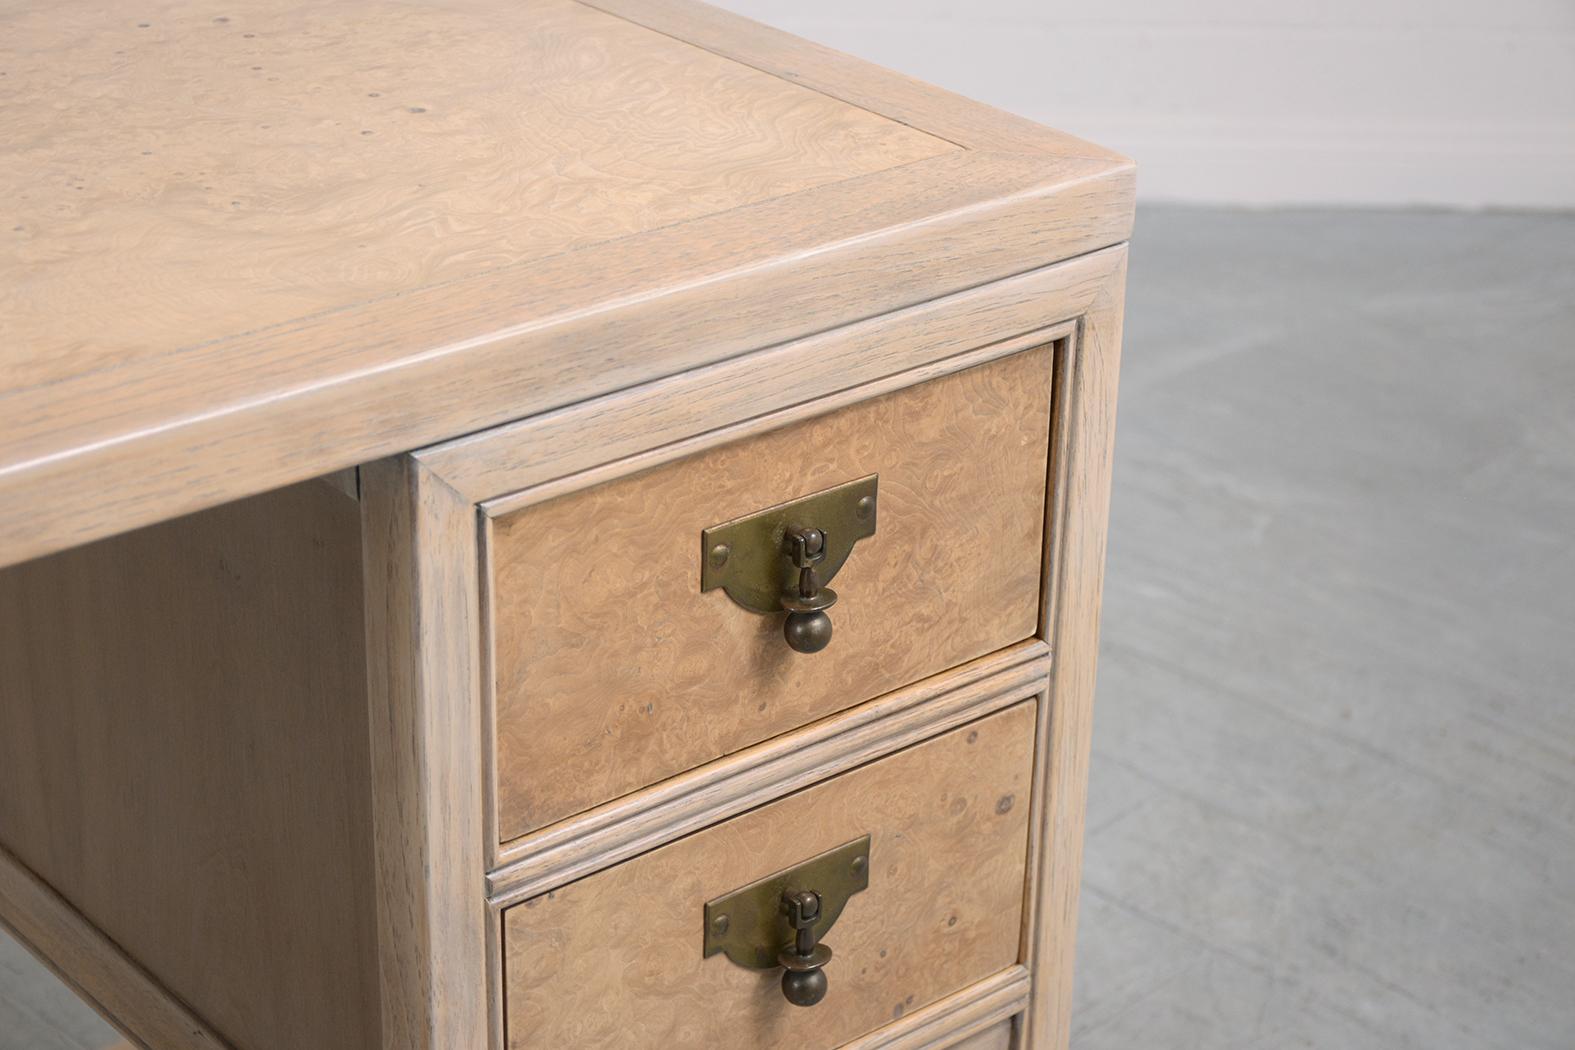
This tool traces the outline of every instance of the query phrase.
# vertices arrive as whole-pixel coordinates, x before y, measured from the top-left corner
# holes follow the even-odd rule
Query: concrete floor
[[[0,1050],[103,1050],[120,1042],[117,1034],[4,931],[0,928]]]
[[[1140,217],[1132,264],[1079,950],[1076,1050],[1279,1048],[1571,1050],[1575,1045],[1575,216],[1147,210]]]
[[[1575,1032],[1575,217],[1148,209],[1141,214],[1133,258],[1079,954],[1075,1050],[1243,1050],[1247,1048],[1572,1050]],[[114,1041],[12,945],[0,943],[0,1050],[92,1050]]]

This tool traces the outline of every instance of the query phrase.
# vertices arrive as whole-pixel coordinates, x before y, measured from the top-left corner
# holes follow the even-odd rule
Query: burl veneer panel
[[[57,0],[0,16],[0,69],[5,70],[7,148],[0,156],[5,241],[0,256],[0,310],[16,360],[6,386],[28,386],[507,266],[874,172],[954,150],[954,145],[876,114],[570,0],[412,4],[259,0],[224,8],[178,0]]]
[[[511,1050],[564,1047],[635,1048],[684,1047],[832,1049],[1018,961],[1036,706],[1028,701],[510,909],[504,916],[507,1032]],[[810,1010],[788,1004],[779,988],[781,972],[742,969],[723,955],[701,958],[703,903],[863,835],[872,834],[870,887],[852,899],[824,940],[833,949],[827,997]]]
[[[494,522],[492,545],[499,829],[504,841],[1029,636],[1037,631],[1051,385],[1051,348],[1026,351],[503,516]],[[700,593],[699,537],[703,528],[871,473],[879,473],[878,532],[860,543],[832,583],[842,599],[831,612],[836,634],[828,650],[809,655],[792,652],[781,638],[782,616],[749,613],[719,590]]]

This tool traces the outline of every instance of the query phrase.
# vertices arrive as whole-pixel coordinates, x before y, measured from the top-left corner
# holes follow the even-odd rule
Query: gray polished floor
[[[1079,961],[1075,1050],[1245,1050],[1249,1048],[1570,1050],[1575,1047],[1575,217],[1152,209],[1142,212],[1133,255]],[[113,1040],[12,945],[0,942],[0,1050],[92,1050]]]

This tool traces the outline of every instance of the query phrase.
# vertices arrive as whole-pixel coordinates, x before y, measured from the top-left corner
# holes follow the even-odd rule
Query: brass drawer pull
[[[812,1006],[824,999],[829,985],[825,969],[834,953],[820,940],[836,922],[850,898],[868,887],[870,836],[863,837],[713,900],[705,906],[704,957],[724,952],[733,963],[759,971],[782,966],[781,990],[788,1001],[797,1006]]]
[[[812,890],[783,892],[782,906],[789,925],[795,931],[794,942],[779,952],[778,961],[784,968],[781,986],[787,1001],[798,1006],[812,1006],[821,1001],[826,993],[829,982],[823,969],[833,956],[829,946],[818,943],[814,926],[820,916],[822,900],[820,894]]]
[[[800,653],[817,653],[831,643],[832,623],[827,611],[837,600],[837,593],[826,585],[840,569],[858,541],[876,532],[878,475],[871,475],[706,529],[702,533],[701,591],[723,588],[736,603],[756,613],[788,612],[782,630],[789,647]]]
[[[835,590],[822,586],[815,567],[825,558],[826,534],[817,528],[790,528],[783,539],[788,554],[799,573],[797,581],[786,590],[781,600],[782,607],[789,612],[784,623],[784,636],[790,648],[802,653],[813,653],[824,649],[830,643],[833,627],[827,611],[837,601]]]

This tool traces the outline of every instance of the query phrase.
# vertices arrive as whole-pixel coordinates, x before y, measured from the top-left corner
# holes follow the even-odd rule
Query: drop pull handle
[[[783,994],[790,1003],[804,1007],[813,1006],[823,999],[828,988],[828,979],[823,969],[833,956],[829,946],[818,943],[814,927],[820,917],[821,896],[812,890],[783,893],[783,910],[790,926],[794,931],[794,941],[779,953],[778,960],[784,969],[781,984]]]
[[[876,534],[878,476],[873,474],[703,530],[701,538],[701,591],[723,589],[736,604],[760,614],[788,613],[781,627],[784,639],[793,651],[808,654],[824,650],[832,640],[832,621],[827,612],[839,598],[828,585],[853,552],[856,543]]]
[[[836,591],[822,585],[816,566],[824,560],[827,547],[827,535],[818,528],[790,527],[784,535],[784,546],[798,573],[796,581],[787,588],[781,600],[782,608],[788,611],[783,630],[786,642],[795,651],[808,654],[821,651],[830,643],[833,629],[832,621],[826,611],[837,601]]]
[[[821,940],[836,922],[850,898],[868,888],[870,839],[867,835],[706,903],[704,957],[724,953],[736,965],[757,970],[782,969],[780,985],[783,996],[794,1006],[809,1007],[823,1001],[828,991],[827,965],[833,957],[832,949]]]

